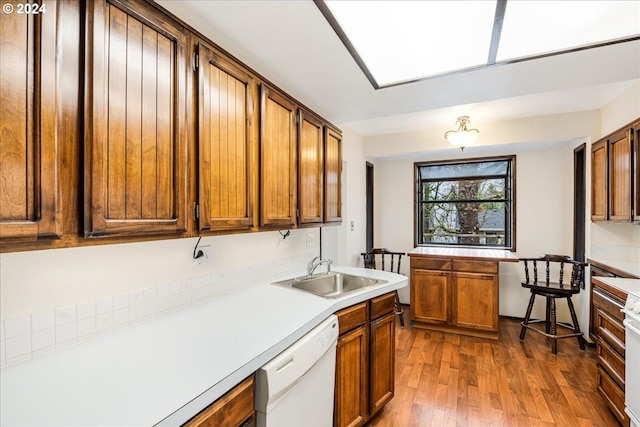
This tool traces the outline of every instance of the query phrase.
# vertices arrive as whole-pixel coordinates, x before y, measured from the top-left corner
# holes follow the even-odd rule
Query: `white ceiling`
[[[364,136],[433,128],[452,129],[458,115],[470,115],[472,127],[487,121],[599,109],[630,87],[635,80],[640,80],[640,40],[512,64],[489,67],[474,71],[451,74],[405,85],[375,90],[316,6],[311,0],[226,1],[218,0],[156,0],[159,4],[301,102],[338,126],[345,125]]]

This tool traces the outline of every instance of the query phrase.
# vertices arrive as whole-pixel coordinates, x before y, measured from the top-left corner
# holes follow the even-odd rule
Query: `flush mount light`
[[[459,116],[456,122],[458,129],[448,131],[443,135],[452,146],[459,147],[462,151],[466,147],[472,145],[479,138],[479,131],[476,129],[467,129],[467,123],[470,123],[469,116]]]

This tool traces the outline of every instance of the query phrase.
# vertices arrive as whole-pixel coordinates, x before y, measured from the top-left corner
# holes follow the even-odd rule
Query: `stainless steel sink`
[[[385,280],[382,280],[333,272],[328,274],[304,276],[272,283],[275,285],[297,289],[327,298],[338,298],[356,291],[382,284],[389,283]]]

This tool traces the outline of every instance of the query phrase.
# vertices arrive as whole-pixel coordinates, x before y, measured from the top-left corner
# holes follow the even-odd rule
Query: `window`
[[[514,171],[515,167],[515,156],[498,157],[440,162],[425,162],[415,163],[416,190],[416,213],[415,236],[417,246],[438,245],[501,248],[515,250],[515,229],[514,225],[515,191]]]

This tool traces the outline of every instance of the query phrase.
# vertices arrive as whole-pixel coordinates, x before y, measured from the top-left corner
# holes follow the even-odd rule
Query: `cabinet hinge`
[[[194,221],[197,221],[199,218],[199,204],[194,202],[193,207],[193,217]]]
[[[198,70],[199,58],[198,52],[194,52],[193,57],[193,70],[196,71]]]

